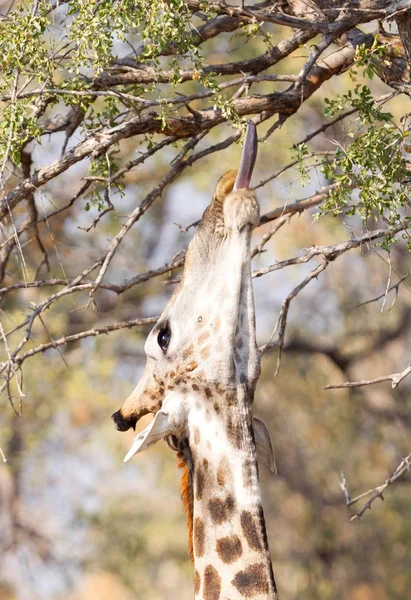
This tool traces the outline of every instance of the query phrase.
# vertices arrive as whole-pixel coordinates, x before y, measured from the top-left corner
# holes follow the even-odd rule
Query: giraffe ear
[[[165,437],[171,434],[172,430],[170,426],[170,418],[168,413],[161,410],[157,412],[152,421],[147,427],[136,436],[131,448],[125,457],[123,462],[126,462],[137,453],[141,452]]]
[[[214,199],[215,197],[223,203],[227,195],[233,191],[233,189],[237,174],[237,170],[230,170],[223,175],[219,180],[213,195]]]
[[[256,448],[258,461],[265,465],[273,474],[277,474],[277,469],[271,440],[269,432],[264,422],[257,418],[253,418],[253,426]]]

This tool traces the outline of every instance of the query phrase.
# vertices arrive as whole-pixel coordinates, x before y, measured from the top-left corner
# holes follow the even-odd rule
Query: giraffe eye
[[[157,341],[160,347],[165,353],[167,349],[171,338],[171,331],[169,327],[168,322],[167,325],[163,326],[160,330],[157,337]]]

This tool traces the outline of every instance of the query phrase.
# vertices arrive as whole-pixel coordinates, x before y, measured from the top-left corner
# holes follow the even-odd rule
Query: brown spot
[[[226,405],[231,407],[233,406],[237,406],[238,404],[237,396],[235,391],[233,390],[228,390],[225,395],[225,401]]]
[[[200,345],[210,337],[210,332],[208,331],[206,331],[202,333],[197,339],[198,344]]]
[[[200,467],[195,468],[195,495],[197,500],[201,500],[203,493],[205,477]]]
[[[251,464],[248,460],[243,464],[242,468],[243,484],[245,488],[248,488],[252,486],[252,468]]]
[[[200,440],[200,432],[198,427],[194,427],[194,442],[197,446],[199,444]]]
[[[217,415],[220,413],[220,405],[218,403],[214,403],[214,409]]]
[[[176,374],[174,370],[171,370],[169,374],[170,379],[171,378],[174,378]]]
[[[192,355],[193,351],[193,345],[191,345],[183,351],[183,360],[186,360]]]
[[[208,471],[209,463],[208,461],[205,457],[203,460],[203,464],[204,470]]]
[[[229,495],[224,501],[218,498],[212,499],[208,504],[210,512],[211,517],[214,523],[220,524],[230,518],[234,511],[235,505],[235,501],[233,496]]]
[[[226,425],[227,437],[231,443],[235,448],[243,448],[243,432],[241,427],[237,420],[233,420],[232,414],[228,413],[227,418]]]
[[[205,347],[200,351],[200,355],[203,360],[208,359],[210,355],[210,347],[209,345]]]
[[[204,577],[203,596],[204,600],[219,600],[220,596],[221,588],[221,579],[216,569],[212,565],[207,565],[204,572]]]
[[[258,531],[256,525],[255,520],[251,512],[247,511],[242,511],[240,518],[242,530],[245,537],[250,548],[257,551],[261,550],[261,543],[258,535]]]
[[[238,572],[232,581],[232,584],[236,587],[240,594],[246,598],[251,598],[254,596],[261,594],[267,595],[269,591],[269,586],[265,564],[259,563],[251,565],[242,571]]]
[[[194,548],[196,557],[199,558],[203,556],[205,549],[205,535],[204,524],[201,518],[197,517],[194,520],[193,533],[194,531]]]
[[[220,470],[220,467],[217,472],[217,482],[220,486],[224,486],[225,484],[225,475],[224,471]]]
[[[199,386],[197,384],[193,383],[192,386],[193,391],[199,391]]]
[[[226,457],[223,457],[218,467],[217,472],[217,481],[220,486],[224,486],[227,480],[227,476],[229,471],[229,465],[228,461]]]
[[[204,390],[206,397],[209,398],[212,396],[212,393],[210,388],[206,387]]]
[[[192,361],[186,365],[186,371],[189,372],[190,372],[196,369],[198,365],[199,364],[194,361]]]
[[[217,552],[222,561],[226,563],[230,564],[236,561],[242,554],[242,547],[240,539],[236,534],[232,536],[223,538],[217,540],[216,546]]]
[[[217,315],[214,320],[214,324],[213,322],[215,332],[218,332],[220,328],[221,324],[221,321],[219,316]]]
[[[201,580],[200,575],[196,569],[195,574],[195,595],[197,595],[199,593],[201,584]]]

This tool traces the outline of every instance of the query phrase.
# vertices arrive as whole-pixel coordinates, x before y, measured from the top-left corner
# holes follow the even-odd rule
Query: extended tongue
[[[255,164],[257,153],[257,134],[256,127],[253,121],[248,120],[246,133],[243,147],[240,162],[240,164],[233,190],[243,189],[247,189],[249,188],[253,170]]]

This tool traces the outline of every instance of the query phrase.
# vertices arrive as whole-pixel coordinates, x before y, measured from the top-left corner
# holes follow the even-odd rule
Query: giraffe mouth
[[[131,427],[134,431],[136,426],[137,421],[137,417],[126,417],[128,418],[123,417],[120,410],[119,410],[113,414],[112,418],[118,431],[128,431]]]
[[[257,155],[257,144],[258,144],[256,127],[253,121],[248,120],[246,133],[238,171],[233,190],[244,189],[249,189],[252,175]]]

